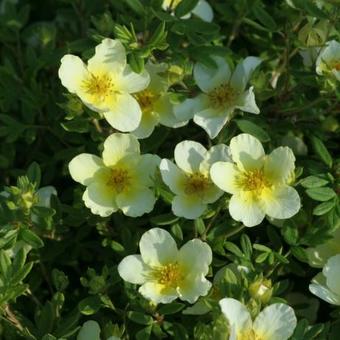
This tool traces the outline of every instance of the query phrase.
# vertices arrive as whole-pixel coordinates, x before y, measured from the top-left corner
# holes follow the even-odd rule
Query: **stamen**
[[[265,176],[262,169],[258,169],[250,171],[244,173],[240,176],[237,179],[237,183],[243,190],[248,191],[261,191],[265,188],[270,186],[269,182]]]
[[[214,108],[219,108],[232,105],[235,101],[239,94],[238,91],[237,91],[228,84],[224,83],[215,88],[208,94],[210,103]]]
[[[174,262],[158,268],[154,270],[153,274],[153,278],[160,284],[164,285],[168,287],[176,288],[183,279],[183,275],[180,267],[178,263]]]
[[[143,112],[148,112],[153,111],[153,108],[155,103],[159,97],[160,96],[151,91],[147,89],[135,94],[135,97],[139,104]]]
[[[129,186],[131,178],[128,171],[124,169],[111,169],[111,173],[108,182],[107,180],[107,185],[115,189],[116,192],[119,193],[123,191]]]
[[[99,96],[100,100],[104,100],[114,89],[113,90],[113,85],[112,78],[105,74],[103,75],[98,75],[90,74],[90,78],[83,81],[83,82],[82,86],[85,92],[89,94],[95,96]]]
[[[185,193],[189,195],[203,193],[208,189],[210,185],[210,181],[207,177],[200,173],[193,173],[188,177],[186,182],[185,185],[185,190],[184,188]]]

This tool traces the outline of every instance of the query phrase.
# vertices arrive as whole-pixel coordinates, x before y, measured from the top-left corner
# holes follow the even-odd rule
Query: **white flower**
[[[207,1],[203,0],[199,0],[197,4],[191,12],[183,17],[181,18],[185,19],[188,18],[193,14],[205,21],[208,22],[212,22],[213,18],[213,11],[211,7]],[[165,10],[174,10],[182,0],[163,0],[162,7]]]
[[[215,138],[230,119],[235,109],[257,114],[260,112],[256,104],[253,91],[253,87],[246,89],[247,84],[253,71],[261,62],[260,58],[252,57],[247,57],[243,62],[239,63],[233,73],[231,71],[227,62],[223,57],[212,57],[217,64],[217,68],[209,68],[203,64],[197,63],[194,68],[194,78],[198,87],[204,92],[193,99],[188,99],[176,107],[175,112],[176,116],[183,121],[193,117],[194,122],[205,130],[208,134],[210,138]]]
[[[329,74],[334,76],[338,80],[340,80],[340,43],[334,40],[333,40],[326,43],[326,47],[322,49],[317,59],[316,64],[316,70],[317,74],[321,75],[325,75]]]
[[[322,268],[326,263],[329,258],[335,255],[340,254],[340,227],[334,233],[333,237],[324,243],[312,248],[305,249],[308,257],[308,261],[309,265],[313,267]]]
[[[126,216],[137,217],[152,210],[156,199],[154,193],[151,189],[154,183],[153,179],[155,172],[160,160],[158,156],[149,154],[140,155],[139,141],[133,136],[128,134],[114,133],[105,140],[102,159],[94,155],[84,153],[77,156],[69,163],[69,170],[73,179],[87,187],[83,195],[83,199],[87,207],[91,209],[92,213],[105,217],[120,209]]]
[[[229,211],[232,218],[237,221],[242,221],[245,226],[250,227],[260,224],[266,215],[276,219],[286,219],[291,217],[299,211],[300,207],[300,199],[296,190],[288,185],[294,174],[295,164],[295,158],[293,153],[289,147],[280,147],[272,151],[269,155],[265,155],[263,147],[260,141],[254,137],[248,134],[241,134],[231,139],[230,146],[230,150],[233,162],[218,162],[212,165],[210,173],[213,182],[220,188],[226,192],[232,194],[229,204]]]
[[[304,66],[309,67],[311,67],[315,62],[319,54],[320,50],[320,48],[318,47],[305,47],[307,48],[302,48],[299,52],[299,53],[303,59],[303,62]]]
[[[177,144],[174,154],[176,165],[168,159],[163,159],[160,165],[161,175],[163,180],[169,187],[175,196],[172,202],[172,210],[175,215],[189,219],[195,219],[202,215],[207,207],[207,204],[215,202],[223,193],[211,180],[209,171],[212,164],[220,160],[230,161],[228,147],[222,144],[213,146],[208,152],[200,143],[192,141],[184,141]]]
[[[99,325],[96,321],[90,320],[86,322],[85,322],[81,328],[77,336],[77,340],[101,340],[100,334],[101,330]],[[120,337],[115,336],[111,336],[106,340],[120,340]]]
[[[134,73],[126,62],[126,53],[124,48],[119,40],[105,39],[95,48],[95,55],[88,62],[86,66],[79,57],[72,55],[65,55],[61,60],[61,65],[59,69],[59,77],[63,85],[70,92],[75,94],[92,110],[102,113],[108,122],[116,129],[125,132],[135,130],[140,122],[142,113],[138,103],[131,94],[138,92],[146,88],[149,83],[149,74],[145,71],[140,74]]]
[[[329,258],[324,267],[322,273],[320,273],[313,278],[312,282],[313,283],[309,285],[309,289],[312,293],[328,303],[340,306],[340,254],[338,254]]]
[[[134,284],[143,285],[138,289],[142,295],[156,304],[161,303],[169,303],[179,297],[182,300],[193,303],[201,296],[207,295],[211,287],[211,283],[205,279],[209,269],[212,259],[212,253],[208,244],[198,239],[194,239],[189,241],[178,250],[176,243],[168,231],[158,228],[153,228],[143,234],[139,244],[140,251],[141,255],[131,255],[124,258],[120,263],[118,267],[119,275],[126,281]]]
[[[222,312],[229,322],[230,332],[229,340],[286,340],[291,337],[297,324],[297,320],[293,308],[285,304],[279,303],[273,304],[263,309],[253,322],[250,315],[250,314],[245,305],[244,305],[237,300],[230,298],[225,298],[219,301]]]
[[[142,110],[142,117],[139,125],[136,130],[131,132],[138,138],[146,138],[150,136],[156,126],[159,124],[169,127],[175,128],[183,126],[187,124],[187,120],[183,122],[178,120],[174,113],[174,109],[170,92],[168,92],[169,84],[167,79],[163,76],[161,74],[166,72],[167,69],[165,64],[155,64],[147,63],[146,69],[150,75],[151,80],[149,86],[144,90],[135,94],[135,96]]]

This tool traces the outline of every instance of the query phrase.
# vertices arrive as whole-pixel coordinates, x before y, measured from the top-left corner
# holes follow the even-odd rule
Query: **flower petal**
[[[249,134],[244,133],[232,138],[230,142],[230,150],[232,157],[233,161],[237,163],[238,167],[242,170],[251,170],[260,168],[264,165],[262,160],[265,154],[263,147],[260,141],[256,138]]]
[[[211,7],[207,1],[203,0],[199,0],[197,4],[193,10],[192,11],[193,15],[194,14],[200,18],[204,21],[208,22],[212,22],[213,18],[213,11]]]
[[[147,299],[152,301],[154,304],[165,303],[163,304],[170,303],[175,300],[178,296],[178,294],[175,288],[168,287],[164,285],[156,283],[157,282],[146,282],[139,288],[139,292]]]
[[[104,113],[105,118],[112,127],[123,132],[129,132],[135,130],[139,125],[141,120],[142,114],[139,104],[135,98],[128,94],[115,94],[110,106],[110,111]]]
[[[260,58],[249,56],[239,63],[233,73],[231,79],[231,83],[232,87],[237,89],[240,91],[244,91],[249,80],[253,72],[256,68],[262,62]]]
[[[107,138],[104,143],[104,149],[102,155],[105,166],[112,166],[128,155],[135,154],[140,154],[140,148],[138,140],[133,135],[127,134],[118,133],[114,133]]]
[[[230,120],[230,115],[232,111],[223,112],[210,108],[203,111],[199,112],[195,114],[193,119],[196,124],[200,126],[204,129],[211,139],[215,138],[220,132],[223,128],[226,122]]]
[[[204,212],[207,206],[206,204],[202,203],[202,202],[201,198],[193,195],[190,196],[186,195],[177,195],[179,196],[175,196],[172,202],[172,210],[175,215],[181,217],[183,217],[187,219],[195,219],[201,216]]]
[[[323,274],[326,278],[327,285],[330,289],[330,290],[336,294],[340,297],[340,253],[339,255],[331,256],[333,257],[329,258],[326,264],[323,269]]]
[[[293,308],[285,304],[279,303],[275,303],[263,309],[262,311],[256,318],[253,325],[253,328],[255,332],[260,338],[274,340],[285,340],[289,339],[292,335],[297,324],[297,320]]]
[[[235,164],[228,162],[217,162],[212,165],[210,171],[210,175],[213,182],[222,190],[231,194],[238,193],[239,189],[236,183],[236,179],[240,172]]]
[[[336,305],[340,305],[340,295],[336,294],[330,290],[327,286],[326,280],[325,276],[321,273],[319,273],[313,278],[312,282],[309,286],[309,288],[310,292],[325,301],[331,304]]]
[[[204,160],[201,164],[200,167],[200,171],[204,173],[206,172],[209,173],[211,166],[215,163],[219,161],[226,161],[231,162],[230,152],[229,147],[223,144],[219,144],[211,147],[208,151]]]
[[[279,147],[272,151],[266,158],[264,164],[264,169],[265,175],[271,182],[276,183],[287,183],[291,175],[294,171],[295,167],[295,157],[292,151],[289,147]]]
[[[159,118],[159,122],[163,125],[169,127],[175,128],[183,126],[187,124],[187,121],[182,121],[177,118],[174,113],[174,105],[171,101],[170,95],[168,94],[164,94],[155,104],[154,108],[156,113]]]
[[[105,72],[109,72],[115,70],[119,70],[122,72],[126,64],[126,52],[124,47],[118,38],[115,40],[107,38],[102,40],[100,44],[96,46],[94,56],[88,60],[88,70],[91,72],[96,71],[100,69]]]
[[[100,340],[100,334],[101,332],[99,324],[96,321],[90,320],[83,324],[77,336],[77,340]]]
[[[150,78],[149,73],[145,70],[140,73],[140,74],[133,72],[130,66],[127,66],[124,70],[124,72],[122,73],[117,81],[119,88],[120,92],[135,93],[143,90],[149,85],[150,81]]]
[[[183,185],[186,179],[185,173],[174,164],[174,163],[167,159],[162,159],[161,163],[160,164],[160,170],[162,178],[164,182],[170,189],[173,193],[178,194],[182,194],[184,190]]]
[[[124,258],[118,265],[118,272],[123,280],[135,284],[142,284],[146,282],[146,276],[151,269],[143,262],[141,255],[129,255]]]
[[[210,281],[209,281],[202,275],[197,275],[193,276],[188,276],[185,281],[181,283],[177,290],[180,298],[182,301],[186,301],[192,304],[196,302],[200,296],[206,296],[209,292],[210,289],[212,285]]]
[[[89,76],[89,74],[84,63],[79,57],[72,55],[66,54],[61,60],[61,65],[58,72],[59,77],[63,86],[67,88],[70,93],[74,93],[81,92],[80,88],[83,81],[85,79]]]
[[[184,268],[185,272],[194,274],[199,275],[197,274],[202,274],[203,276],[207,275],[209,270],[209,266],[212,261],[212,252],[210,247],[207,243],[202,241],[198,239],[193,239],[184,244],[179,250],[178,257],[178,261],[181,267]]]
[[[144,187],[138,188],[132,188],[127,191],[123,191],[122,193],[118,194],[116,199],[117,205],[123,212],[127,216],[134,217],[138,217],[143,215],[143,214],[151,212],[153,209],[156,199],[154,192],[148,188]]]
[[[263,207],[266,214],[267,215],[273,218],[280,219],[286,219],[291,217],[295,215],[300,209],[301,205],[300,198],[296,190],[288,185],[281,186],[275,187],[272,190],[264,191],[261,196],[261,200],[264,205]]]
[[[255,100],[255,96],[253,91],[253,87],[250,87],[247,91],[242,94],[238,99],[237,108],[243,111],[255,114],[259,114],[260,112]]]
[[[106,217],[110,215],[114,212],[118,210],[117,206],[115,202],[115,194],[113,190],[108,186],[103,183],[99,182],[93,182],[88,186],[83,195],[83,199],[86,207],[91,209],[91,212],[102,217]]]
[[[102,159],[96,156],[91,154],[85,153],[78,155],[72,159],[68,166],[69,170],[71,176],[75,181],[84,185],[88,185],[92,180],[97,171],[101,169],[104,165]]]
[[[207,150],[200,143],[192,141],[186,140],[177,144],[175,148],[174,155],[175,161],[178,167],[184,171],[188,173],[193,173],[199,171],[200,165],[205,158],[207,153]]]
[[[212,58],[218,66],[215,68],[210,68],[205,65],[200,63],[196,63],[194,67],[194,78],[198,86],[203,92],[208,93],[216,87],[224,83],[228,83],[231,74],[229,66],[227,62],[223,57],[213,56]]]
[[[175,241],[169,232],[163,229],[159,228],[153,228],[144,233],[141,238],[139,244],[141,255],[143,260],[147,265],[154,266],[159,266],[167,264],[176,261],[178,255],[178,251],[177,246]]]
[[[252,329],[252,322],[250,314],[245,305],[235,299],[231,298],[225,298],[219,301],[222,312],[227,319],[229,323],[230,328],[235,328],[236,333],[248,331]]]
[[[229,205],[229,212],[232,218],[237,221],[241,221],[246,227],[252,227],[257,225],[261,223],[265,216],[265,214],[255,196],[253,198],[253,194],[248,192],[240,192],[233,195],[230,200]]]
[[[143,183],[143,186],[148,186],[150,187],[154,185],[154,184],[156,173],[161,161],[160,157],[158,155],[150,154],[145,154],[140,156],[140,158],[139,162],[137,166],[137,170],[138,176],[140,183]]]
[[[205,94],[201,94],[194,98],[190,98],[186,99],[182,102],[176,105],[174,109],[174,112],[176,116],[180,121],[184,121],[192,119],[196,113],[205,110],[209,107],[209,102],[208,98]]]
[[[143,139],[149,137],[152,133],[157,125],[158,125],[159,119],[158,114],[147,112],[148,113],[143,112],[139,126],[134,130],[131,133],[139,139]]]
[[[46,207],[50,207],[51,201],[51,196],[53,195],[57,196],[57,192],[54,186],[46,186],[37,190],[36,194],[38,198],[38,203],[37,201],[36,206]]]

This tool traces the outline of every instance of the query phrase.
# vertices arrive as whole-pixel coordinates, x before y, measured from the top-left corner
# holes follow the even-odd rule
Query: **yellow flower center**
[[[169,287],[176,288],[183,279],[183,276],[182,271],[178,263],[174,262],[175,263],[170,263],[154,270],[154,278],[157,282],[158,283],[167,287]]]
[[[141,109],[144,113],[153,111],[153,108],[156,101],[159,97],[158,95],[151,91],[147,89],[136,94],[135,97],[139,104],[141,108]]]
[[[270,186],[270,184],[267,178],[266,178],[262,169],[257,169],[255,170],[249,171],[244,173],[238,178],[237,179],[238,184],[243,190],[248,191],[254,191],[258,192],[261,191],[265,188]]]
[[[239,94],[240,93],[233,88],[228,84],[226,84],[228,83],[222,84],[215,88],[208,94],[210,103],[214,108],[222,108],[226,106],[229,106],[234,104]]]
[[[248,331],[242,332],[238,334],[237,340],[263,340],[263,337],[261,337],[254,332],[254,330],[250,330]]]
[[[331,69],[336,69],[334,70],[340,71],[340,62],[339,60],[335,60],[337,61],[332,62],[330,66]]]
[[[183,0],[164,0],[163,3],[163,8],[166,7],[164,8],[169,8],[173,9]]]
[[[122,192],[123,191],[128,187],[130,183],[131,177],[129,173],[126,169],[111,169],[111,172],[109,178],[107,182],[107,185],[113,188],[118,193]]]
[[[82,86],[85,92],[91,95],[98,97],[99,100],[103,100],[113,92],[113,82],[111,77],[105,74],[101,75],[95,75],[91,73],[89,78],[83,81],[83,82]]]
[[[194,174],[190,174],[186,181],[185,186],[184,192],[189,195],[196,194],[201,194],[209,188],[211,182],[210,182],[209,178],[200,173],[192,173]]]

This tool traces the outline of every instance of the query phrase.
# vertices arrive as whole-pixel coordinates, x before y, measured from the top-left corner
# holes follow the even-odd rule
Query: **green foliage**
[[[306,248],[316,246],[329,239],[340,225],[339,182],[340,162],[338,151],[340,82],[316,75],[314,66],[304,66],[299,51],[312,46],[321,46],[328,40],[340,40],[339,2],[334,1],[305,1],[301,0],[269,1],[264,0],[210,1],[216,17],[211,24],[194,15],[184,18],[197,4],[198,0],[183,0],[173,13],[163,10],[159,0],[94,1],[86,0],[4,1],[0,4],[0,337],[5,340],[22,339],[75,339],[85,320],[94,319],[100,324],[103,340],[117,334],[124,339],[225,339],[228,333],[227,324],[218,307],[218,300],[227,296],[244,301],[254,317],[266,304],[281,301],[289,301],[298,315],[314,310],[310,301],[300,305],[289,299],[289,294],[298,293],[315,302],[308,290],[308,284],[318,271],[308,265]],[[302,198],[303,206],[300,212],[289,220],[265,220],[261,226],[249,229],[230,218],[227,195],[211,206],[200,219],[192,221],[174,216],[169,207],[173,194],[159,181],[157,188],[158,201],[153,212],[137,219],[127,217],[119,212],[105,219],[90,213],[81,200],[82,188],[71,180],[67,166],[72,157],[82,152],[100,153],[104,139],[114,131],[101,115],[86,108],[76,96],[65,93],[57,75],[61,57],[69,52],[87,59],[93,55],[95,46],[105,37],[120,39],[126,49],[130,65],[135,72],[142,72],[148,60],[166,63],[169,67],[167,76],[176,99],[195,96],[198,90],[191,77],[194,63],[198,61],[210,67],[215,65],[212,55],[226,55],[231,66],[249,55],[260,56],[264,62],[251,80],[261,113],[257,116],[242,112],[225,127],[214,143],[228,143],[233,136],[245,132],[257,137],[268,151],[280,145],[289,145],[293,150],[298,161],[294,185]],[[136,253],[141,235],[152,226],[161,226],[171,232],[180,246],[195,236],[207,241],[213,250],[213,262],[208,278],[214,285],[208,296],[202,297],[193,305],[177,301],[170,304],[155,306],[140,295],[136,286],[121,281],[116,266],[124,256]],[[161,157],[171,158],[176,144],[183,139],[193,139],[207,146],[211,143],[202,129],[193,124],[174,130],[160,125],[147,140],[140,141],[142,152],[156,153]],[[339,310],[319,300],[320,310],[309,318],[301,317],[292,339],[335,339],[339,329]],[[39,190],[53,185],[45,204]],[[265,285],[268,293],[261,295],[257,287]]]

